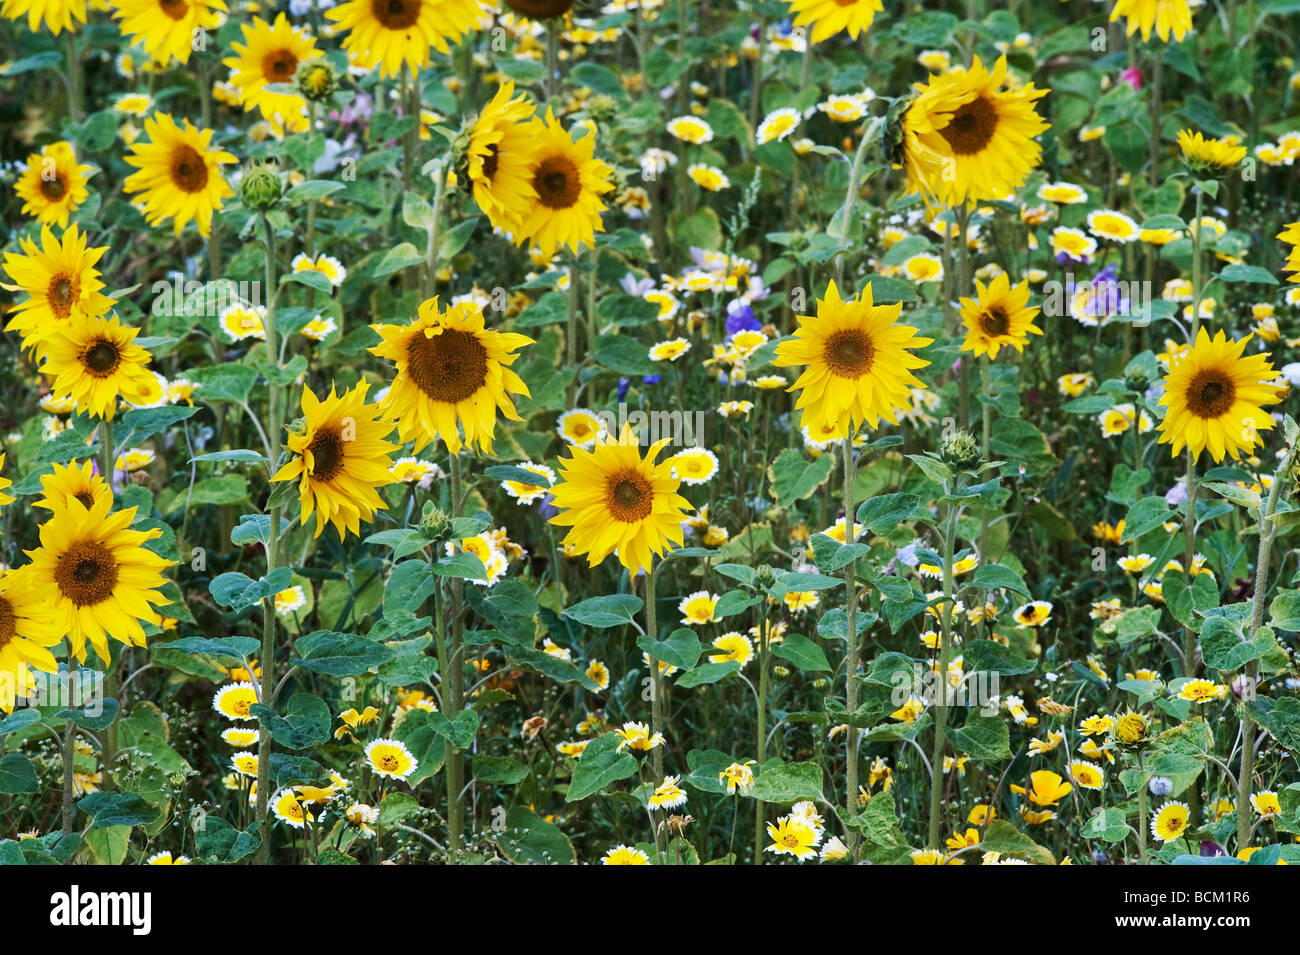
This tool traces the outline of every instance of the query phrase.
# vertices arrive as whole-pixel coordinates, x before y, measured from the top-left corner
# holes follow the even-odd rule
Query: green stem
[[[763,614],[760,626],[759,686],[758,693],[756,751],[759,768],[763,765],[766,759],[767,719],[767,699],[769,690],[770,670],[770,645],[767,615]],[[759,865],[763,863],[763,837],[765,826],[765,811],[763,801],[756,797],[755,802],[754,864]]]
[[[952,642],[952,617],[955,593],[953,568],[954,542],[956,531],[956,505],[949,502],[943,542],[943,606],[937,681],[937,698],[934,702],[935,710],[935,734],[931,762],[931,783],[928,846],[936,850],[942,850],[941,820],[943,781],[943,760],[949,711],[947,674]]]
[[[858,705],[858,687],[857,672],[859,649],[856,615],[857,595],[855,573],[855,561],[851,560],[844,569],[846,592],[847,628],[846,678],[846,704],[851,721]],[[843,497],[846,547],[856,543],[854,488],[853,430],[851,427],[843,442]],[[848,818],[856,817],[859,782],[859,731],[851,722],[848,731],[846,786],[846,813]],[[849,831],[848,835],[850,852],[856,851],[858,839],[856,831]]]
[[[660,661],[650,656],[652,717],[651,722],[651,738],[664,731],[665,725],[662,697],[663,685],[660,674]],[[652,641],[657,639],[655,576],[657,568],[653,566],[646,572],[646,589],[645,604],[647,633]],[[655,776],[652,785],[657,788],[665,777],[663,752],[666,742],[652,749]],[[661,855],[667,846],[663,824],[654,821],[654,837],[656,848]]]
[[[423,295],[425,299],[432,297],[436,288],[438,257],[438,239],[445,196],[447,176],[447,167],[445,163],[436,174],[434,202],[432,212],[432,219],[429,230],[426,257],[427,263]]]
[[[73,824],[75,815],[74,794],[76,724],[71,718],[65,722],[63,745],[62,812],[62,829],[65,834],[73,832]],[[68,688],[73,689],[77,686],[78,662],[72,650],[71,641],[67,642]]]
[[[463,662],[463,580],[455,577],[451,583],[451,621],[450,644],[445,675],[444,707],[448,718],[454,720],[464,707]],[[464,831],[464,804],[462,800],[462,791],[464,787],[464,764],[461,752],[448,745],[445,767],[448,792],[448,851],[450,860],[455,861],[460,850]],[[450,459],[452,518],[459,516],[462,479],[458,454],[452,453]]]
[[[118,737],[117,717],[103,732],[101,752],[104,791],[113,791],[116,785],[113,771],[116,760]],[[116,459],[112,420],[105,418],[100,421],[100,468],[108,487],[112,490]],[[116,699],[118,692],[118,673],[110,651],[110,658],[105,661],[104,698]],[[119,654],[119,663],[126,650],[125,644]]]

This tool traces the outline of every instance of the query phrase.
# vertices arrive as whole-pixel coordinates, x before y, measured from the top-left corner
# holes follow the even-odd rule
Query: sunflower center
[[[970,155],[980,152],[992,139],[998,123],[998,116],[995,108],[986,98],[980,97],[962,106],[953,114],[949,124],[939,131],[957,155]]]
[[[1235,386],[1231,379],[1216,370],[1206,370],[1194,377],[1188,388],[1187,395],[1187,403],[1192,413],[1202,418],[1216,418],[1226,413],[1231,407],[1235,398]]]
[[[73,277],[65,273],[56,275],[48,287],[47,296],[52,309],[58,318],[66,318],[69,313],[71,304],[76,295],[77,285]]]
[[[174,20],[179,21],[185,17],[189,9],[188,3],[183,0],[159,0],[161,8],[165,14]]]
[[[419,0],[372,0],[372,10],[377,19],[387,28],[391,30],[405,30],[415,25],[419,18],[421,4]]]
[[[263,73],[274,82],[284,82],[292,78],[298,63],[297,58],[288,50],[283,49],[274,51],[265,56],[263,60]]]
[[[340,434],[335,431],[322,431],[315,436],[308,449],[313,457],[312,477],[322,481],[328,481],[335,477],[343,468],[344,460],[344,445]]]
[[[499,162],[499,148],[498,144],[493,144],[488,147],[488,152],[482,161],[482,173],[485,178],[490,181],[494,178],[498,168]]]
[[[4,648],[13,638],[16,632],[16,617],[11,603],[4,597],[0,596],[0,649]]]
[[[78,606],[94,605],[111,597],[118,579],[118,563],[112,553],[98,541],[82,540],[75,541],[59,559],[54,572],[54,579],[62,594]]]
[[[59,200],[63,198],[67,191],[66,184],[62,176],[57,174],[52,178],[48,178],[42,177],[40,189],[43,195],[50,200]]]
[[[608,512],[614,519],[628,523],[633,523],[646,517],[651,512],[653,503],[653,489],[645,477],[638,472],[630,469],[611,474],[607,479],[605,501]]]
[[[208,181],[208,172],[206,164],[197,151],[188,145],[178,145],[173,153],[171,168],[172,180],[177,187],[185,192],[194,193],[203,190]]]
[[[550,209],[566,209],[575,205],[580,195],[580,176],[577,166],[566,156],[561,155],[550,157],[543,161],[535,172],[533,184],[541,203]]]
[[[87,349],[83,355],[82,362],[89,371],[97,377],[106,377],[116,370],[121,358],[120,353],[116,345],[109,341],[101,340],[96,342]]]
[[[986,334],[992,337],[998,337],[1006,335],[1010,324],[1009,319],[1002,307],[995,307],[984,312],[981,318],[981,327]]]
[[[408,374],[417,387],[435,401],[455,403],[468,399],[485,383],[487,375],[487,352],[474,333],[458,330],[445,330],[440,334],[430,337],[417,333],[408,345]]]
[[[871,367],[874,357],[874,348],[869,337],[863,331],[850,329],[837,332],[827,340],[824,352],[824,358],[831,372],[839,377],[856,378],[866,373]]]
[[[94,499],[91,493],[86,490],[82,490],[73,495],[87,510],[91,509],[94,504]]]

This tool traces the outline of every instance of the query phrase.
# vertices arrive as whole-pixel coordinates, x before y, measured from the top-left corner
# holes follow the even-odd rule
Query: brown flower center
[[[493,144],[488,147],[488,152],[482,161],[482,174],[489,181],[493,180],[497,171],[499,163],[499,144]]]
[[[849,329],[837,332],[830,336],[826,343],[823,356],[831,373],[843,378],[857,378],[869,371],[874,360],[874,347],[868,335],[860,330]]]
[[[292,79],[298,63],[297,59],[288,49],[280,49],[267,54],[263,59],[263,73],[272,82],[286,82]]]
[[[1009,329],[1010,323],[1008,316],[1000,306],[985,311],[981,317],[981,326],[986,335],[993,337],[998,337],[1006,335]]]
[[[321,431],[314,438],[308,448],[313,460],[311,474],[313,478],[323,481],[330,481],[343,470],[345,457],[343,440],[337,431]]]
[[[456,403],[470,398],[486,381],[488,367],[486,350],[473,333],[459,330],[445,330],[431,337],[416,332],[408,347],[408,375],[418,388],[435,401]]]
[[[88,347],[82,355],[82,363],[89,372],[96,377],[107,377],[113,373],[119,365],[121,360],[121,354],[115,343],[105,340],[99,340]]]
[[[53,178],[47,178],[42,175],[40,189],[43,195],[48,199],[56,201],[61,199],[67,194],[67,185],[63,176],[56,172]]]
[[[166,15],[172,19],[178,21],[184,18],[188,12],[189,6],[186,0],[159,0],[161,8]]]
[[[539,166],[534,175],[533,185],[542,204],[553,209],[569,209],[576,204],[580,196],[581,186],[579,170],[570,158],[563,155],[548,157]]]
[[[0,649],[2,649],[12,640],[16,633],[16,617],[11,603],[4,597],[0,595]]]
[[[406,30],[415,25],[419,19],[421,4],[420,0],[372,0],[372,11],[378,20],[388,29],[397,31]]]
[[[998,116],[995,108],[989,101],[981,96],[959,108],[953,115],[949,124],[939,131],[957,155],[970,155],[980,152],[992,139],[998,123]]]
[[[208,183],[208,170],[205,162],[196,150],[187,145],[178,145],[173,152],[171,166],[172,181],[178,188],[186,192],[195,193],[203,190]]]
[[[1187,404],[1192,413],[1199,417],[1207,419],[1216,418],[1224,414],[1231,408],[1235,398],[1235,386],[1232,380],[1219,371],[1210,369],[1199,373],[1192,380],[1187,389]]]
[[[55,582],[62,594],[78,606],[95,605],[111,597],[118,579],[118,563],[112,553],[101,543],[91,540],[80,540],[72,543],[59,558],[54,573]]]
[[[93,495],[87,490],[81,490],[72,495],[88,510],[92,508],[94,503]]]
[[[47,298],[53,312],[59,318],[67,318],[71,309],[71,305],[79,291],[78,284],[75,278],[65,273],[60,273],[53,278],[47,289]]]
[[[634,470],[628,469],[611,474],[606,480],[605,502],[607,510],[611,517],[622,522],[631,523],[641,520],[651,513],[653,502],[653,489],[645,476]]]

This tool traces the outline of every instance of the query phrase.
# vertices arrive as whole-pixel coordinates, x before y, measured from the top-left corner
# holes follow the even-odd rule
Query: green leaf
[[[249,830],[238,830],[221,816],[203,815],[194,823],[195,854],[203,861],[218,864],[233,864],[255,853],[261,847],[261,838],[257,830],[261,823],[253,823]]]
[[[1164,497],[1150,496],[1142,499],[1130,508],[1125,518],[1125,527],[1122,542],[1131,542],[1154,530],[1173,517],[1173,513],[1166,503]]]
[[[606,629],[625,625],[632,622],[636,614],[641,610],[643,603],[640,598],[627,594],[616,594],[588,599],[564,610],[563,615],[583,625],[600,629]]]
[[[513,785],[519,783],[528,776],[530,769],[514,757],[479,754],[474,757],[472,762],[474,778],[478,783],[488,785]]]
[[[430,714],[428,722],[433,731],[448,741],[457,750],[466,751],[471,748],[480,720],[478,711],[470,709],[460,711],[454,718],[449,718],[441,712],[435,711]]]
[[[1247,283],[1273,285],[1280,284],[1278,278],[1266,269],[1256,266],[1231,264],[1224,267],[1219,273],[1218,278],[1225,283]]]
[[[1037,661],[1019,656],[1007,646],[992,640],[978,639],[964,645],[964,667],[968,672],[994,671],[1002,675],[1019,675],[1033,672],[1037,667]]]
[[[652,659],[664,662],[683,670],[691,670],[697,663],[703,648],[697,636],[691,629],[679,628],[671,633],[667,640],[656,640],[647,635],[638,636],[637,647],[647,653]]]
[[[18,753],[9,753],[0,758],[0,793],[11,795],[31,793],[39,792],[39,783],[32,763],[26,756]]]
[[[337,677],[360,675],[393,659],[394,651],[386,646],[356,634],[321,630],[299,638],[294,643],[295,656],[291,661],[296,665],[315,672]]]
[[[1221,616],[1212,616],[1205,621],[1201,631],[1200,640],[1204,661],[1206,665],[1222,672],[1230,672],[1242,669],[1248,663],[1262,657],[1274,646],[1275,638],[1272,629],[1262,626],[1257,633],[1248,638],[1242,629]]]
[[[511,809],[506,816],[506,829],[498,835],[496,842],[502,853],[511,863],[518,865],[552,865],[556,864],[569,865],[575,863],[576,855],[572,845],[559,827],[543,819],[530,809],[520,806]]]
[[[720,662],[710,662],[699,665],[675,681],[675,686],[688,689],[704,685],[710,685],[718,682],[730,675],[740,671],[741,667],[739,662],[732,660]]]
[[[441,558],[432,565],[432,570],[435,575],[442,577],[459,578],[487,582],[488,578],[486,569],[481,559],[476,554],[464,552]]]
[[[1021,576],[1012,569],[1000,564],[992,563],[979,566],[970,582],[970,586],[988,590],[1001,589],[1010,590],[1028,599],[1031,595]]]
[[[828,672],[832,669],[824,653],[816,643],[804,636],[797,634],[792,634],[785,637],[783,642],[774,646],[773,651],[776,656],[791,662],[801,670],[811,672]]]
[[[778,503],[785,508],[796,501],[808,498],[829,478],[833,467],[833,455],[825,454],[813,460],[806,459],[801,451],[787,447],[768,468],[768,476]]]
[[[283,716],[278,715],[271,707],[261,704],[254,704],[250,709],[251,714],[270,730],[273,739],[278,743],[291,749],[302,750],[329,741],[332,719],[329,708],[323,700],[311,693],[296,693],[290,699]]]
[[[90,793],[77,802],[77,807],[91,819],[91,827],[101,829],[119,826],[129,827],[150,824],[157,820],[161,811],[158,807],[137,794],[120,792],[101,792]]]
[[[873,533],[880,534],[888,533],[909,517],[921,503],[918,495],[907,493],[892,493],[873,497],[863,502],[857,510],[856,520]]]
[[[598,737],[588,745],[577,762],[566,798],[567,803],[579,801],[617,782],[632,776],[637,772],[637,760],[629,754],[616,751],[620,740],[617,734],[608,733]]]
[[[1083,827],[1081,833],[1085,838],[1096,839],[1113,844],[1124,842],[1130,831],[1124,811],[1117,808],[1098,808]]]
[[[997,852],[1025,859],[1035,864],[1054,865],[1055,860],[1049,851],[1016,829],[1007,821],[998,819],[989,824],[980,845],[982,852]]]
[[[804,799],[818,801],[822,799],[823,772],[820,766],[811,762],[782,763],[778,758],[765,764],[757,775],[752,793],[755,798],[774,803],[793,803]]]
[[[193,655],[205,655],[232,662],[240,662],[245,658],[256,654],[260,646],[260,641],[252,637],[231,636],[216,638],[190,637],[181,638],[167,643],[154,644],[153,650],[167,649]]]
[[[292,580],[292,571],[288,566],[278,567],[265,577],[254,580],[239,572],[229,572],[221,574],[210,582],[209,589],[216,602],[237,611],[253,605],[288,588]]]

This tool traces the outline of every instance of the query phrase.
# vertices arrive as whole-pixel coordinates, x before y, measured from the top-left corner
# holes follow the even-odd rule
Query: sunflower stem
[[[79,56],[76,46],[76,32],[70,28],[65,33],[65,48],[67,64],[67,73],[66,77],[69,109],[69,117],[74,122],[81,122],[83,114],[83,104],[82,74]]]
[[[651,656],[649,665],[651,673],[651,738],[664,731],[664,714],[662,700],[662,685],[659,660]],[[657,639],[655,576],[658,568],[653,563],[646,573],[646,589],[645,602],[647,634],[652,641]],[[664,780],[664,761],[663,750],[666,742],[652,748],[652,756],[655,776],[651,786],[657,788]],[[656,850],[662,855],[666,848],[663,824],[654,821],[651,815]]]
[[[857,595],[855,573],[855,561],[850,560],[844,569],[846,592],[847,631],[846,672],[846,702],[850,723],[847,734],[846,818],[853,818],[856,814],[859,779],[859,731],[851,722],[858,705],[858,689],[857,670],[859,651],[856,615]],[[853,452],[854,429],[850,427],[843,441],[843,496],[845,532],[844,537],[846,546],[852,546],[856,541],[856,529],[854,491],[855,470]],[[856,851],[859,839],[856,830],[850,830],[847,835],[851,855]]]
[[[102,734],[101,755],[104,791],[111,791],[115,789],[113,770],[116,759],[118,735],[116,716]],[[112,494],[116,460],[112,421],[107,418],[100,418],[100,468]],[[105,662],[104,688],[103,693],[106,698],[116,698],[118,690],[117,668],[112,659],[110,650],[110,659]],[[125,653],[125,644],[120,652]]]
[[[957,521],[955,504],[949,502],[943,532],[943,602],[941,616],[940,654],[938,664],[937,697],[934,701],[935,711],[935,734],[931,762],[931,785],[929,819],[928,844],[931,849],[941,850],[941,814],[944,779],[943,762],[948,716],[948,667],[950,658],[954,591],[953,559]],[[948,494],[955,494],[957,488],[948,488]]]
[[[65,722],[63,745],[62,812],[62,829],[65,834],[72,832],[75,813],[74,796],[75,752],[76,724],[71,718]],[[78,669],[78,661],[73,651],[71,641],[66,642],[67,650],[68,686],[74,688]]]
[[[1148,864],[1148,838],[1149,824],[1148,795],[1147,784],[1143,782],[1138,792],[1138,843],[1140,864]],[[1144,775],[1144,757],[1140,754],[1138,758],[1139,768],[1139,779]]]
[[[444,680],[444,706],[448,719],[454,720],[463,708],[464,689],[463,682],[463,617],[462,613],[463,591],[461,578],[454,578],[451,582],[450,632],[443,630],[450,643]],[[464,764],[460,751],[448,744],[445,767],[448,792],[448,850],[449,861],[455,862],[461,846],[464,829],[464,804],[462,800],[464,785]],[[462,479],[458,452],[450,454],[451,512],[453,521],[459,515]]]
[[[1201,248],[1202,244],[1200,219],[1202,214],[1203,194],[1200,188],[1195,187],[1195,216],[1192,240],[1193,246],[1192,309],[1191,332],[1188,344],[1189,348],[1195,345],[1200,326],[1199,312],[1202,292]],[[1184,525],[1185,541],[1184,573],[1190,576],[1195,553],[1195,519],[1197,488],[1195,467],[1196,456],[1189,444],[1186,453],[1186,516]],[[1183,655],[1185,676],[1194,677],[1198,669],[1197,656],[1197,634],[1188,626],[1184,631]],[[1140,424],[1140,411],[1134,410],[1134,428],[1138,431]]]
[[[760,638],[759,681],[757,715],[756,747],[757,761],[760,768],[766,760],[767,713],[767,700],[769,689],[770,667],[770,641],[767,615],[763,614],[760,626]],[[763,801],[755,797],[755,809],[754,864],[758,865],[763,863],[763,838],[765,813]]]
[[[849,219],[855,202],[862,165],[868,144],[874,140],[874,133],[883,122],[883,118],[877,117],[863,134],[854,158],[851,168],[843,206],[840,213],[840,227],[839,246],[835,261],[836,286],[842,288],[844,279],[844,262],[849,240]]]
[[[438,241],[447,181],[447,164],[443,163],[435,177],[435,194],[426,253],[427,264],[422,297],[426,300],[434,295],[437,279],[438,251]]]

